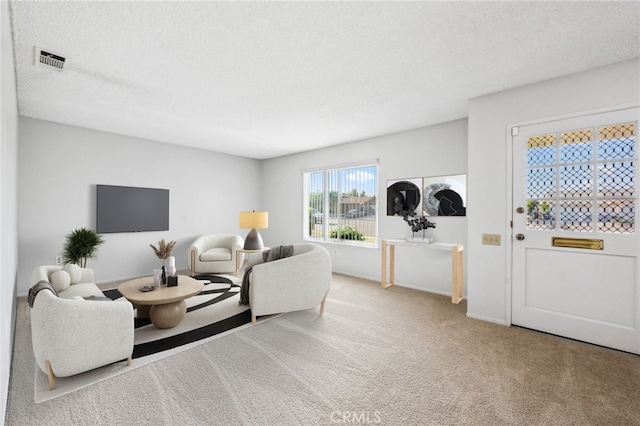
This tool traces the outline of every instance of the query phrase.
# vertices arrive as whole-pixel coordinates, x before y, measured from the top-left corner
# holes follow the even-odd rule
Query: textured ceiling
[[[11,1],[18,91],[19,113],[23,116],[260,159],[275,157],[466,117],[469,98],[639,57],[640,43],[640,2],[189,2]],[[34,65],[34,45],[67,58],[64,72]]]

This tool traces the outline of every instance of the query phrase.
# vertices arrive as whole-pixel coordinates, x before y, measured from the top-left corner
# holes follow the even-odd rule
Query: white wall
[[[386,181],[393,179],[459,174],[465,174],[467,163],[467,119],[428,127],[289,156],[263,161],[263,205],[270,214],[270,228],[261,232],[266,245],[288,244],[302,241],[303,225],[303,208],[301,200],[303,193],[302,170],[317,167],[379,158],[379,210],[382,214],[379,218],[379,238],[410,237],[411,230],[401,217],[386,217]],[[449,252],[398,247],[396,251],[396,284],[450,295],[451,261]],[[332,253],[333,271],[380,281],[381,254],[379,249],[324,243],[324,245]],[[428,235],[442,242],[466,243],[467,217],[439,217],[433,219],[437,227],[428,231]]]
[[[57,255],[62,251],[66,234],[83,226],[95,229],[96,183],[170,189],[170,231],[160,232],[102,234],[106,243],[100,247],[97,259],[88,261],[88,266],[94,269],[96,281],[101,282],[149,274],[160,265],[149,244],[156,245],[161,238],[178,241],[173,251],[178,269],[187,268],[187,248],[198,235],[212,233],[237,233],[243,236],[247,232],[238,228],[238,211],[259,208],[261,171],[261,163],[255,160],[85,129],[28,118],[20,117],[18,206],[19,220],[18,234],[19,246],[18,293],[23,295],[28,291],[31,271],[38,265],[54,263]]]
[[[0,114],[0,234],[0,418],[4,420],[6,408],[13,344],[13,334],[15,322],[17,253],[17,164],[18,118],[14,65],[8,2],[3,0],[0,4],[0,33],[1,37],[0,54],[0,95],[1,99]]]
[[[508,189],[511,171],[507,168],[507,145],[511,139],[506,136],[509,125],[573,114],[640,102],[640,69],[638,60],[627,62],[490,95],[471,100],[469,107],[469,142],[468,189],[470,212],[468,219],[468,261],[467,266],[468,316],[506,324],[510,321],[509,308],[510,281],[509,248],[510,231],[508,224],[511,219]],[[481,233],[496,233],[502,235],[503,245],[497,247],[481,245]]]

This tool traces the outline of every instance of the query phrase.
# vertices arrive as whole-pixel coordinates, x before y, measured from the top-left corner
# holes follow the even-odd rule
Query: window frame
[[[306,169],[301,171],[303,183],[303,224],[302,233],[304,241],[356,246],[360,247],[377,249],[379,245],[378,229],[379,225],[379,159],[369,160]],[[346,217],[347,212],[341,210],[345,193],[345,185],[343,173],[351,170],[374,168],[374,173],[372,189],[374,193],[370,195],[364,192],[365,196],[373,198],[372,206],[374,211],[371,230],[374,235],[365,234],[365,241],[336,238],[331,238],[332,224],[336,223],[339,230],[350,219],[358,219],[358,217],[352,218]],[[313,236],[311,225],[312,219],[314,228],[318,225],[312,217],[311,209],[316,208],[310,201],[310,195],[314,192],[314,188],[310,188],[309,174],[321,173],[321,182],[322,204],[321,208],[322,220],[320,236]],[[335,211],[335,216],[331,216],[331,192],[337,192]],[[335,173],[338,177],[337,182],[333,183],[330,179],[330,173]],[[336,191],[332,184],[337,186],[338,190]],[[353,188],[358,191],[362,188]]]

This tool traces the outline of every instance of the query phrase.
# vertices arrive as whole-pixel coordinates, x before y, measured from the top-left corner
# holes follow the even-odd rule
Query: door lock
[[[522,234],[518,234],[515,236],[516,240],[521,241],[525,239],[525,236]]]
[[[525,209],[522,207],[518,207],[517,209],[516,207],[516,212],[520,214],[524,213]]]

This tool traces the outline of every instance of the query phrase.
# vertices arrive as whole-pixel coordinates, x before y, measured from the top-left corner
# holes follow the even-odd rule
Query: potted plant
[[[62,255],[64,264],[72,263],[76,264],[83,268],[86,268],[87,259],[96,257],[98,248],[102,244],[104,243],[102,236],[93,230],[84,227],[75,230],[66,236],[66,241]]]

